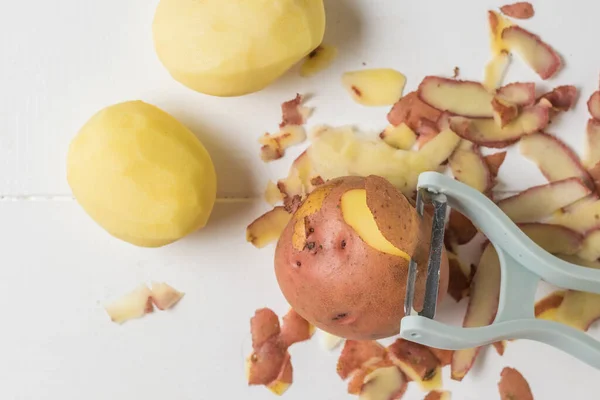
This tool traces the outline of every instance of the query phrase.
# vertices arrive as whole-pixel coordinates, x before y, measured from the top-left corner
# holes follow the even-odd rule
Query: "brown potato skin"
[[[275,272],[280,287],[289,304],[304,318],[317,327],[334,335],[349,339],[360,340],[380,339],[396,335],[399,331],[400,321],[404,314],[404,302],[408,265],[408,261],[400,257],[382,253],[367,245],[344,220],[340,208],[341,197],[346,191],[354,189],[365,189],[367,178],[357,177],[343,177],[325,183],[333,187],[319,211],[305,218],[308,244],[303,250],[296,250],[291,243],[295,220],[294,216],[284,230],[277,245],[275,256]],[[409,234],[402,232],[395,236],[410,238],[408,246],[399,247],[410,255],[429,247],[429,243],[412,239],[423,236],[422,232],[431,228],[431,216],[427,216],[427,223],[417,226],[413,223],[401,224],[398,229],[411,230]],[[418,307],[424,291],[426,264],[420,263],[416,286],[416,307]],[[440,300],[447,290],[448,282],[448,259],[444,251],[440,282]],[[396,207],[390,202],[385,213],[407,212],[406,207]],[[367,191],[367,197],[374,195]]]

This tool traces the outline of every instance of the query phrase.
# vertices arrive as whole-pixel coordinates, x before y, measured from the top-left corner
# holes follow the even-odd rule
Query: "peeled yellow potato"
[[[325,26],[325,16],[323,0],[161,0],[156,11],[153,24],[154,45],[159,59],[176,80],[196,91],[217,96],[238,96],[261,90],[279,77],[297,62],[319,46],[323,38]]]
[[[140,101],[133,101],[114,105],[100,111],[87,122],[70,145],[67,163],[67,178],[76,199],[88,214],[100,225],[115,237],[141,247],[159,247],[175,241],[197,230],[205,225],[212,211],[216,197],[216,175],[213,163],[206,149],[192,132],[170,115],[156,107]]]

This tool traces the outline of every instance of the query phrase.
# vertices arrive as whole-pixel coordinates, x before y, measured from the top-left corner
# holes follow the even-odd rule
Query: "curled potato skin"
[[[366,244],[344,220],[340,205],[342,195],[349,190],[382,186],[381,180],[375,185],[366,181],[377,177],[344,177],[329,181],[324,185],[332,188],[317,212],[304,217],[306,232],[306,245],[300,250],[291,244],[296,218],[292,218],[279,240],[275,255],[275,271],[280,288],[290,305],[304,318],[317,327],[334,335],[355,340],[366,340],[390,337],[398,333],[401,319],[404,315],[403,307],[406,288],[408,261],[398,256],[382,253]],[[405,231],[394,236],[394,244],[399,246],[401,239],[406,242],[403,250],[412,255],[429,247],[429,240],[421,233],[431,229],[431,218],[428,214],[423,225],[407,214],[408,223],[397,226]],[[419,263],[419,272],[416,284],[416,307],[420,306],[425,285],[424,263]],[[440,299],[446,293],[448,282],[448,258],[444,251],[440,285]],[[380,199],[376,203],[385,205],[386,212],[382,209],[377,213],[379,223],[386,221],[385,214],[395,212],[399,209],[393,203]],[[403,213],[417,212],[413,208]],[[386,191],[381,190],[380,194],[385,195]]]

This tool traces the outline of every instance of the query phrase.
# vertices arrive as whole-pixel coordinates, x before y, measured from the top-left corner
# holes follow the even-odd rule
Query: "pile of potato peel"
[[[276,241],[298,207],[314,188],[336,177],[377,175],[386,179],[407,197],[414,197],[418,174],[427,171],[439,171],[452,174],[456,179],[487,195],[536,243],[549,252],[569,262],[592,268],[600,268],[600,141],[600,90],[593,93],[587,102],[590,118],[587,124],[585,154],[582,159],[562,141],[551,133],[552,121],[575,106],[580,96],[575,85],[561,85],[548,92],[538,94],[535,82],[515,82],[503,84],[503,77],[515,53],[543,80],[551,79],[563,66],[563,61],[556,51],[539,37],[497,13],[489,11],[492,58],[486,67],[483,82],[465,81],[436,76],[426,76],[416,90],[401,97],[393,106],[388,115],[389,124],[377,138],[369,137],[350,127],[316,127],[308,136],[311,145],[294,161],[287,177],[275,183],[269,182],[265,197],[274,208],[248,226],[247,235],[249,240],[259,248]],[[469,371],[481,349],[468,349],[455,352],[429,348],[400,340],[386,348],[374,341],[359,342],[346,339],[338,364],[338,373],[342,379],[349,379],[348,392],[364,399],[401,399],[410,380],[415,382],[428,394],[427,399],[447,399],[450,395],[442,387],[440,368],[450,365],[452,379],[461,381]],[[445,242],[450,261],[450,281],[448,292],[456,302],[469,297],[463,327],[487,326],[495,319],[500,291],[500,264],[494,248],[489,242],[482,249],[479,263],[473,266],[460,258],[460,248],[481,235],[472,223],[456,211],[451,211],[447,225]],[[600,317],[600,295],[567,290],[554,292],[536,304],[535,317],[560,322],[585,331]],[[509,197],[498,199],[494,189],[499,171],[507,154],[503,149],[517,145],[521,155],[537,166],[548,182]],[[533,399],[529,385],[516,369],[504,368],[499,385],[501,399]],[[528,3],[517,3],[501,10],[506,15],[518,19],[532,18],[534,12]],[[374,96],[367,80],[362,79],[354,92],[354,98],[364,92]],[[422,362],[412,363],[407,355],[416,352]],[[493,344],[501,356],[507,342]],[[482,148],[501,150],[484,157]],[[381,381],[381,392],[373,392]]]

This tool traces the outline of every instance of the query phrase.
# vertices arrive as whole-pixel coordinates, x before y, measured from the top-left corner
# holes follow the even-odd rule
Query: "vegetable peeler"
[[[405,316],[401,322],[400,336],[404,339],[435,348],[454,350],[473,348],[504,340],[517,339],[527,339],[542,342],[561,350],[600,370],[600,342],[586,333],[557,322],[536,319],[534,314],[535,294],[540,279],[562,288],[600,294],[600,271],[566,262],[548,253],[529,238],[494,202],[478,191],[449,177],[436,172],[427,172],[420,175],[417,188],[417,211],[422,218],[425,203],[432,204],[434,209],[432,235],[428,261],[425,294],[422,311],[416,312],[413,307],[417,269],[416,261],[410,261],[405,302]],[[448,207],[456,209],[472,221],[489,240],[498,254],[501,270],[500,296],[497,314],[491,325],[477,328],[465,328],[446,325],[434,320],[440,275],[440,266],[443,247],[446,212]]]

